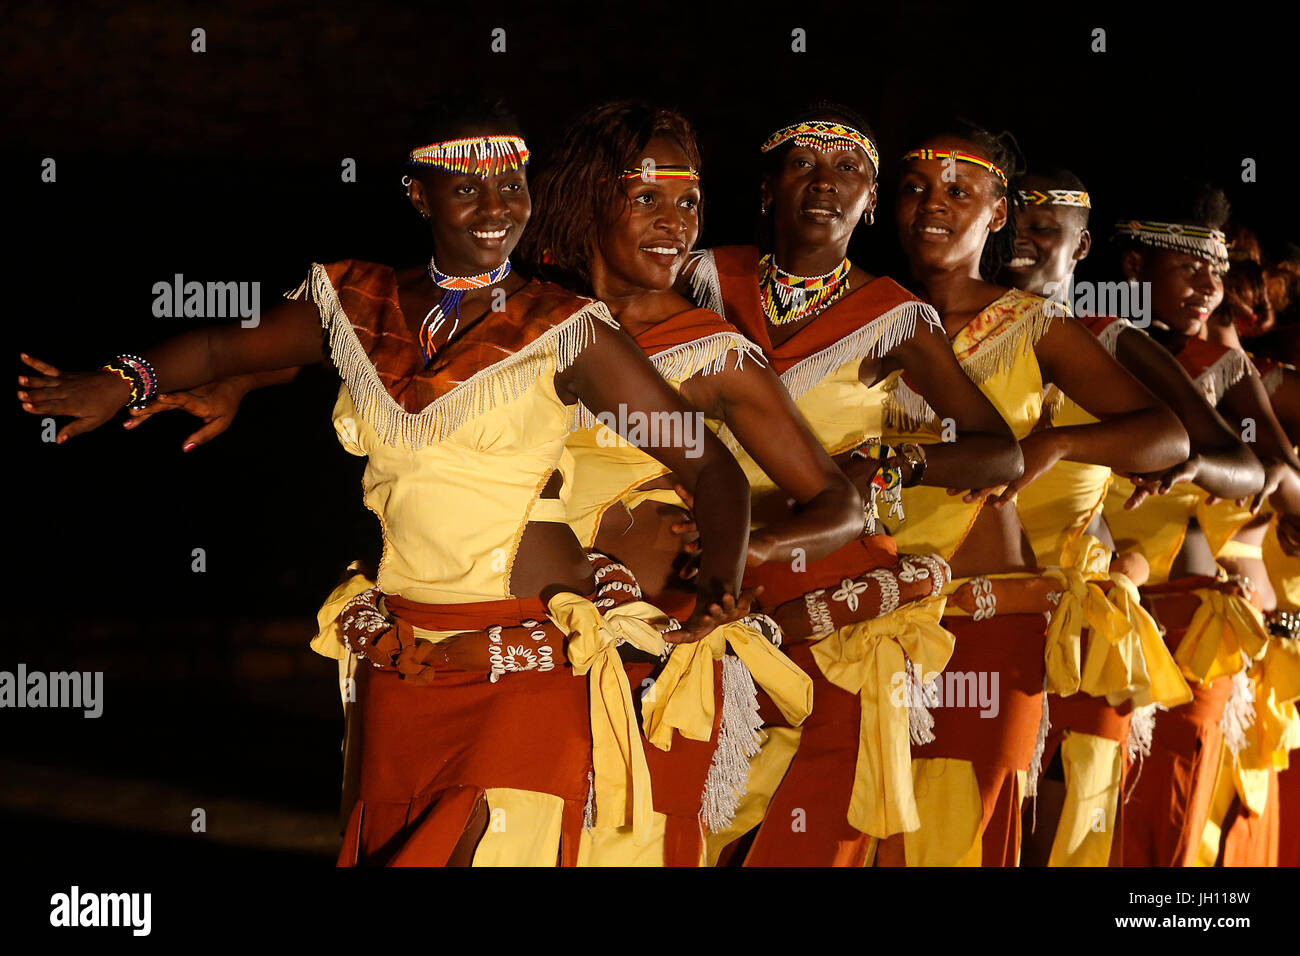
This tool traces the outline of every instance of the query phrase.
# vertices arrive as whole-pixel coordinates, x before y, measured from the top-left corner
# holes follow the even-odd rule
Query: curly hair
[[[973,144],[993,163],[1001,169],[1007,178],[1006,186],[994,176],[995,197],[1006,197],[1008,204],[1007,222],[1003,229],[990,235],[984,246],[980,263],[981,278],[993,282],[1014,255],[1014,246],[1017,233],[1015,213],[1020,209],[1019,190],[1020,181],[1025,172],[1024,156],[1014,136],[1007,130],[995,133],[968,119],[957,117],[931,128],[927,135],[917,140],[919,144],[943,137],[953,137],[963,139]]]
[[[537,179],[533,188],[533,219],[517,251],[526,269],[541,279],[554,281],[583,294],[591,295],[591,263],[600,231],[627,196],[622,176],[625,170],[639,168],[647,143],[658,135],[676,140],[693,167],[700,168],[700,155],[693,128],[683,115],[674,110],[626,100],[598,106],[584,113],[567,128],[548,168]]]

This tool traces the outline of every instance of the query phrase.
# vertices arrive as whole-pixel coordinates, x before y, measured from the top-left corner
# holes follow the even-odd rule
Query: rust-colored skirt
[[[982,812],[980,828],[982,866],[1016,866],[1019,858],[1020,787],[1017,771],[1029,770],[1037,743],[1042,714],[1046,620],[1043,614],[1002,615],[979,621],[969,617],[945,617],[942,624],[956,636],[955,648],[945,673],[998,674],[997,715],[983,718],[979,706],[943,706],[932,709],[934,742],[913,747],[913,759],[945,758],[970,761],[977,781]],[[907,866],[903,835],[896,835],[881,842],[876,860],[878,866]],[[923,818],[922,832],[928,824]]]
[[[1125,866],[1194,866],[1214,793],[1222,744],[1220,724],[1232,687],[1232,678],[1225,675],[1204,686],[1191,681],[1192,702],[1158,714],[1150,754],[1141,762],[1125,806],[1121,864]],[[1172,582],[1144,595],[1150,600],[1155,617],[1165,629],[1164,640],[1171,650],[1176,650],[1201,602],[1198,595],[1181,582]]]
[[[357,670],[357,718],[361,753],[359,795],[346,827],[338,865],[445,865],[466,835],[467,827],[485,812],[485,789],[508,788],[552,794],[564,802],[559,862],[571,866],[576,860],[592,764],[588,680],[575,678],[566,666],[544,673],[533,671],[510,674],[494,685],[485,674],[440,668],[431,684],[421,686],[402,681],[396,673],[363,666]],[[492,625],[515,626],[528,619],[545,620],[547,611],[540,601],[509,600],[461,605],[422,605],[387,597],[389,614],[428,630],[481,629]]]

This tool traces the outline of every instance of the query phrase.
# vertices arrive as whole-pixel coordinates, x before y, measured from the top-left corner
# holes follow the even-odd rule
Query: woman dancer
[[[1140,473],[1168,467],[1187,458],[1188,438],[1174,416],[1106,353],[1091,333],[1044,299],[990,282],[1011,257],[1016,228],[1009,209],[1021,160],[1011,138],[960,123],[923,141],[902,159],[897,217],[900,239],[916,280],[938,312],[963,369],[997,407],[1020,440],[1026,471],[998,495],[990,488],[958,499],[925,488],[904,492],[907,519],[896,532],[901,547],[941,552],[952,563],[954,579],[945,625],[957,634],[953,658],[932,689],[943,706],[935,712],[934,741],[918,748],[913,764],[921,822],[919,830],[881,846],[881,863],[916,865],[1014,865],[1018,862],[1021,774],[1036,780],[1045,725],[1044,688],[1073,692],[1080,680],[1079,641],[1092,595],[1086,579],[1106,571],[1105,552],[1081,550],[1075,568],[1039,572],[1014,505],[1015,494],[1064,458]],[[942,432],[942,417],[927,409],[904,381],[894,393],[892,417],[901,439],[932,437]],[[1054,384],[1099,420],[1093,423],[1035,432],[1046,384]],[[958,681],[988,680],[977,709],[955,699]]]
[[[508,259],[531,213],[524,167],[529,155],[514,120],[501,107],[470,104],[435,110],[409,156],[409,202],[429,222],[435,254],[428,267],[403,272],[351,260],[313,268],[295,300],[272,311],[253,329],[225,329],[181,336],[141,356],[121,356],[97,373],[24,375],[19,399],[32,414],[71,414],[61,439],[97,427],[124,405],[226,376],[319,362],[325,349],[343,377],[333,419],[345,449],[367,457],[366,502],[380,518],[385,544],[377,591],[359,593],[342,625],[349,648],[374,666],[357,669],[361,795],[351,812],[340,863],[573,863],[582,826],[651,828],[650,792],[627,681],[614,647],[623,639],[656,653],[664,640],[695,640],[747,609],[734,599],[747,542],[748,500],[742,474],[713,435],[704,435],[696,458],[667,443],[652,449],[700,498],[704,550],[698,586],[702,599],[681,633],[650,608],[615,620],[587,599],[597,591],[591,563],[565,522],[556,469],[574,403],[604,412],[692,414],[599,304],[544,283],[526,282],[511,272]],[[496,649],[491,676],[456,669],[439,651],[439,640],[466,631],[484,631]]]
[[[772,224],[772,251],[765,256],[755,247],[723,247],[702,253],[691,266],[690,281],[696,300],[721,313],[761,346],[824,448],[839,460],[868,502],[867,535],[820,561],[752,568],[746,580],[765,586],[764,603],[782,626],[787,652],[814,680],[816,706],[802,729],[790,730],[772,707],[763,708],[770,738],[752,765],[749,795],[732,826],[711,841],[711,855],[747,865],[862,865],[878,839],[917,826],[908,757],[914,719],[923,735],[922,713],[910,707],[904,685],[909,673],[941,670],[951,647],[948,636],[936,624],[943,602],[935,597],[948,573],[940,560],[899,555],[890,537],[878,532],[897,518],[895,507],[899,484],[999,483],[1017,475],[1020,465],[1010,433],[991,406],[958,368],[932,310],[888,278],[873,276],[847,260],[847,245],[857,225],[874,221],[879,153],[866,121],[845,107],[823,103],[786,118],[763,143],[762,209]],[[890,449],[880,442],[885,387],[905,370],[955,424],[954,442]],[[748,456],[742,454],[759,521],[780,520],[786,499]],[[909,590],[930,597],[911,606],[902,602]],[[724,846],[758,827],[751,842]]]

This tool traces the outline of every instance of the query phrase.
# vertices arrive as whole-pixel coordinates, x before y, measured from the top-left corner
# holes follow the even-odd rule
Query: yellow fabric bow
[[[1220,677],[1233,675],[1241,670],[1246,658],[1254,661],[1263,655],[1268,645],[1268,636],[1260,612],[1242,597],[1207,588],[1196,591],[1201,601],[1174,656],[1188,677],[1207,684]]]
[[[1132,660],[1132,677],[1129,688],[1104,695],[1112,706],[1117,706],[1128,698],[1135,708],[1157,703],[1166,708],[1182,705],[1192,701],[1192,691],[1162,637],[1157,623],[1142,605],[1138,589],[1126,575],[1111,574],[1113,585],[1108,597],[1126,618],[1135,644]]]
[[[312,650],[331,659],[340,660],[348,658],[351,654],[344,640],[339,618],[345,605],[355,596],[375,586],[372,572],[363,562],[355,561],[348,566],[348,571],[355,572],[335,587],[317,613],[318,635],[309,643]]]
[[[886,615],[840,628],[817,643],[811,652],[826,678],[838,687],[861,696],[861,713],[858,755],[848,820],[856,829],[878,838],[919,829],[920,821],[913,792],[909,719],[910,684],[906,672],[907,658],[922,679],[943,671],[955,647],[955,636],[939,624],[947,602],[944,596],[932,596],[906,605]]]
[[[1118,692],[1129,686],[1132,679],[1132,642],[1125,639],[1132,633],[1128,620],[1095,582],[1109,578],[1110,551],[1094,537],[1085,535],[1064,550],[1062,559],[1066,566],[1045,570],[1043,576],[1060,581],[1065,588],[1047,629],[1045,660],[1048,692],[1064,697],[1082,690],[1095,696]],[[1082,652],[1082,633],[1085,627],[1091,629],[1089,683],[1084,687],[1080,663]]]
[[[642,698],[642,717],[646,738],[661,750],[670,751],[674,729],[690,740],[709,740],[715,717],[714,662],[722,659],[728,645],[749,670],[756,684],[766,692],[792,726],[799,726],[812,710],[812,680],[757,630],[740,622],[732,622],[715,629],[700,641],[676,647],[653,685]]]
[[[567,654],[575,676],[589,675],[596,823],[597,828],[614,828],[631,824],[635,843],[645,845],[652,839],[653,811],[650,777],[626,674],[616,647],[620,636],[639,646],[638,639],[648,636],[639,628],[629,625],[626,617],[614,624],[606,620],[592,602],[576,594],[565,592],[553,596],[548,603],[549,618],[568,636]]]

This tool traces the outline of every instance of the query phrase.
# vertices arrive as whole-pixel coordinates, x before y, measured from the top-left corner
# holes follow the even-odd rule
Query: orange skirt
[[[1157,715],[1151,752],[1141,763],[1124,809],[1121,866],[1193,866],[1211,806],[1219,767],[1222,743],[1221,720],[1232,689],[1232,677],[1224,676],[1205,686],[1192,683],[1193,701]],[[1175,651],[1201,602],[1199,596],[1188,587],[1199,587],[1205,579],[1195,578],[1164,585],[1146,596],[1157,619],[1165,629],[1164,640]]]
[[[560,862],[572,866],[576,861],[592,764],[588,681],[575,678],[566,666],[544,673],[533,671],[510,674],[498,684],[489,683],[488,675],[440,667],[431,684],[421,686],[402,681],[396,672],[361,666],[357,671],[357,710],[360,768],[359,798],[349,815],[338,865],[446,865],[475,819],[485,813],[485,789],[511,788],[552,794],[564,800]],[[528,619],[545,620],[547,611],[540,601],[511,600],[449,606],[421,605],[388,597],[389,613],[414,626],[434,630],[479,629],[493,625],[514,626]]]

